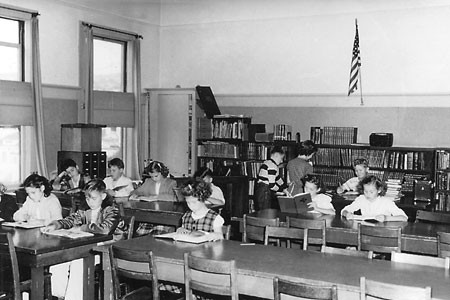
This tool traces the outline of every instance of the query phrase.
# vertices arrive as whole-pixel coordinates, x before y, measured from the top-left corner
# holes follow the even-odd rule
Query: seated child
[[[335,210],[331,202],[332,198],[327,195],[322,193],[323,189],[320,178],[315,175],[308,174],[304,178],[304,188],[306,193],[310,193],[312,200],[312,202],[308,204],[308,206],[314,208],[314,212],[318,212],[324,214],[335,215]]]
[[[360,159],[355,159],[353,163],[353,167],[356,175],[356,177],[353,177],[348,180],[343,184],[337,188],[337,193],[339,194],[343,193],[347,191],[359,192],[358,189],[359,184],[361,180],[365,178],[368,174],[369,169],[367,160],[363,158],[358,158]]]
[[[6,221],[13,221],[13,214],[18,210],[18,206],[14,197],[9,195],[4,194],[7,190],[6,186],[1,183],[0,184],[0,218],[1,218]]]
[[[89,176],[86,176],[81,173],[75,161],[71,159],[67,159],[62,162],[62,167],[63,171],[53,180],[52,185],[54,190],[67,190],[71,194],[81,192],[85,184],[90,180]]]
[[[344,207],[340,214],[348,219],[352,219],[356,210],[361,210],[361,215],[367,218],[373,218],[380,222],[391,221],[407,221],[407,217],[404,211],[398,207],[390,198],[385,197],[386,187],[376,176],[370,175],[361,180],[361,184],[365,193],[359,196],[349,205]]]
[[[88,182],[84,189],[87,202],[89,209],[85,211],[80,210],[63,219],[56,220],[47,225],[43,230],[43,232],[59,229],[69,229],[73,227],[78,227],[83,231],[100,234],[112,234],[116,228],[120,218],[118,209],[106,201],[104,201],[107,196],[106,191],[106,187],[103,181],[99,179],[95,179]],[[83,263],[82,259],[78,259],[71,262],[59,264],[51,267],[49,271],[53,274],[52,279],[52,291],[54,296],[62,297],[66,300],[76,299],[81,300],[83,292],[83,280],[82,282]]]
[[[113,197],[128,197],[134,189],[133,184],[130,178],[126,177],[124,174],[124,165],[123,161],[119,158],[114,158],[108,162],[108,166],[110,171],[110,175],[103,180],[106,186],[106,190],[107,194]]]
[[[210,197],[206,200],[207,204],[208,202],[212,204],[224,205],[225,203],[225,199],[222,190],[213,183],[213,175],[212,171],[208,168],[206,167],[202,167],[194,173],[193,177],[195,178],[199,178],[203,179],[203,181],[209,184],[211,188],[211,193]]]
[[[174,190],[176,187],[176,181],[168,177],[169,173],[169,169],[161,162],[156,161],[152,161],[145,169],[144,173],[149,175],[150,179],[145,180],[145,182],[131,193],[131,199],[148,200],[157,200],[176,201],[176,196]]]
[[[27,221],[38,220],[42,221],[45,226],[54,220],[62,218],[62,208],[59,200],[55,195],[51,193],[52,188],[48,180],[44,177],[37,174],[32,174],[25,179],[23,186],[28,195],[22,207],[14,213],[13,217],[14,221]]]

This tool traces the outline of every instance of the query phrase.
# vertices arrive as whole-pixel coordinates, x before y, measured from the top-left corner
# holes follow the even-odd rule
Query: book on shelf
[[[83,231],[82,231],[77,227],[75,228],[65,229],[61,229],[44,232],[44,234],[48,235],[64,237],[72,239],[76,239],[85,237],[89,237],[94,236],[94,234],[89,232]]]
[[[175,232],[167,233],[166,234],[154,235],[155,238],[168,239],[170,239],[176,241],[191,243],[197,244],[204,243],[210,241],[210,238],[209,233],[201,231],[193,231],[187,234],[183,234]]]
[[[45,226],[43,221],[39,220],[34,220],[32,221],[25,221],[7,222],[3,222],[2,224],[3,226],[20,228],[25,229],[29,229],[43,227]]]
[[[292,128],[290,125],[282,124],[275,124],[274,127],[274,140],[286,140],[284,141],[291,140],[292,138]]]
[[[348,145],[357,143],[357,127],[348,127],[326,126],[322,127],[324,128],[316,127],[311,127],[310,133],[310,137],[313,142],[320,144],[343,145]]]

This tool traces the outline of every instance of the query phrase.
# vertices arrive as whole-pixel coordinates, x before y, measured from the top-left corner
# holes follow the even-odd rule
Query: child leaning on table
[[[354,160],[353,165],[354,171],[357,177],[353,177],[349,179],[344,183],[337,188],[337,193],[340,194],[346,192],[344,191],[349,191],[358,192],[359,182],[360,184],[361,180],[365,178],[368,174],[369,169],[368,162],[365,158],[359,158]]]
[[[333,198],[323,193],[324,188],[323,187],[320,179],[317,175],[308,174],[303,178],[304,184],[305,193],[310,193],[312,202],[308,203],[308,206],[314,208],[313,212],[316,212],[324,214],[335,215],[335,210],[331,202]]]
[[[100,234],[112,234],[118,225],[120,217],[119,210],[108,201],[104,201],[107,196],[105,183],[99,179],[95,179],[88,182],[84,188],[86,199],[89,209],[85,211],[80,210],[63,219],[57,220],[52,222],[43,229],[44,232],[59,229],[69,229],[74,227],[78,227],[83,231]],[[64,297],[65,300],[81,300],[83,292],[83,263],[82,259],[78,259],[71,262],[64,263],[50,267],[50,271],[52,274],[52,291],[53,295],[60,298]]]
[[[44,177],[37,174],[32,174],[24,180],[23,186],[28,195],[22,207],[13,214],[14,221],[41,221],[45,225],[49,224],[52,221],[62,218],[62,210],[59,199],[55,195],[51,193],[52,188],[48,180]]]
[[[404,211],[398,207],[390,198],[385,197],[386,187],[376,176],[370,175],[361,180],[361,184],[363,188],[364,194],[359,196],[349,205],[344,207],[340,214],[348,219],[352,219],[356,210],[361,210],[361,215],[367,218],[373,218],[380,222],[389,221],[407,221],[407,217]]]

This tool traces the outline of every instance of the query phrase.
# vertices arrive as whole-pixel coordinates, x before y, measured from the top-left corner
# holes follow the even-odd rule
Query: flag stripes
[[[355,36],[352,53],[352,57],[350,75],[349,85],[348,96],[356,90],[357,90],[358,78],[359,73],[361,64],[360,54],[359,43],[359,39],[358,26],[356,23],[356,31]]]

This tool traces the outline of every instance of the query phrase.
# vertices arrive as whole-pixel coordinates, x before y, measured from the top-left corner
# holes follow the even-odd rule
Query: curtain
[[[44,119],[42,93],[41,70],[40,62],[39,39],[39,22],[36,14],[31,17],[32,55],[32,78],[31,82],[32,86],[33,108],[33,121],[36,140],[37,170],[42,176],[48,176],[45,151]]]
[[[85,111],[84,121],[79,115],[79,122],[92,123],[93,119],[93,30],[91,26],[85,24],[81,24],[80,31],[80,84],[83,88],[84,97],[84,103],[82,106]]]
[[[141,88],[141,73],[140,50],[140,37],[136,37],[133,41],[129,41],[131,57],[132,85],[132,90],[135,98],[134,111],[134,127],[125,129],[124,132],[124,139],[123,143],[124,147],[124,159],[127,170],[127,174],[129,177],[138,179],[143,172],[144,156],[144,149],[142,123],[142,116],[141,109],[142,105]]]

